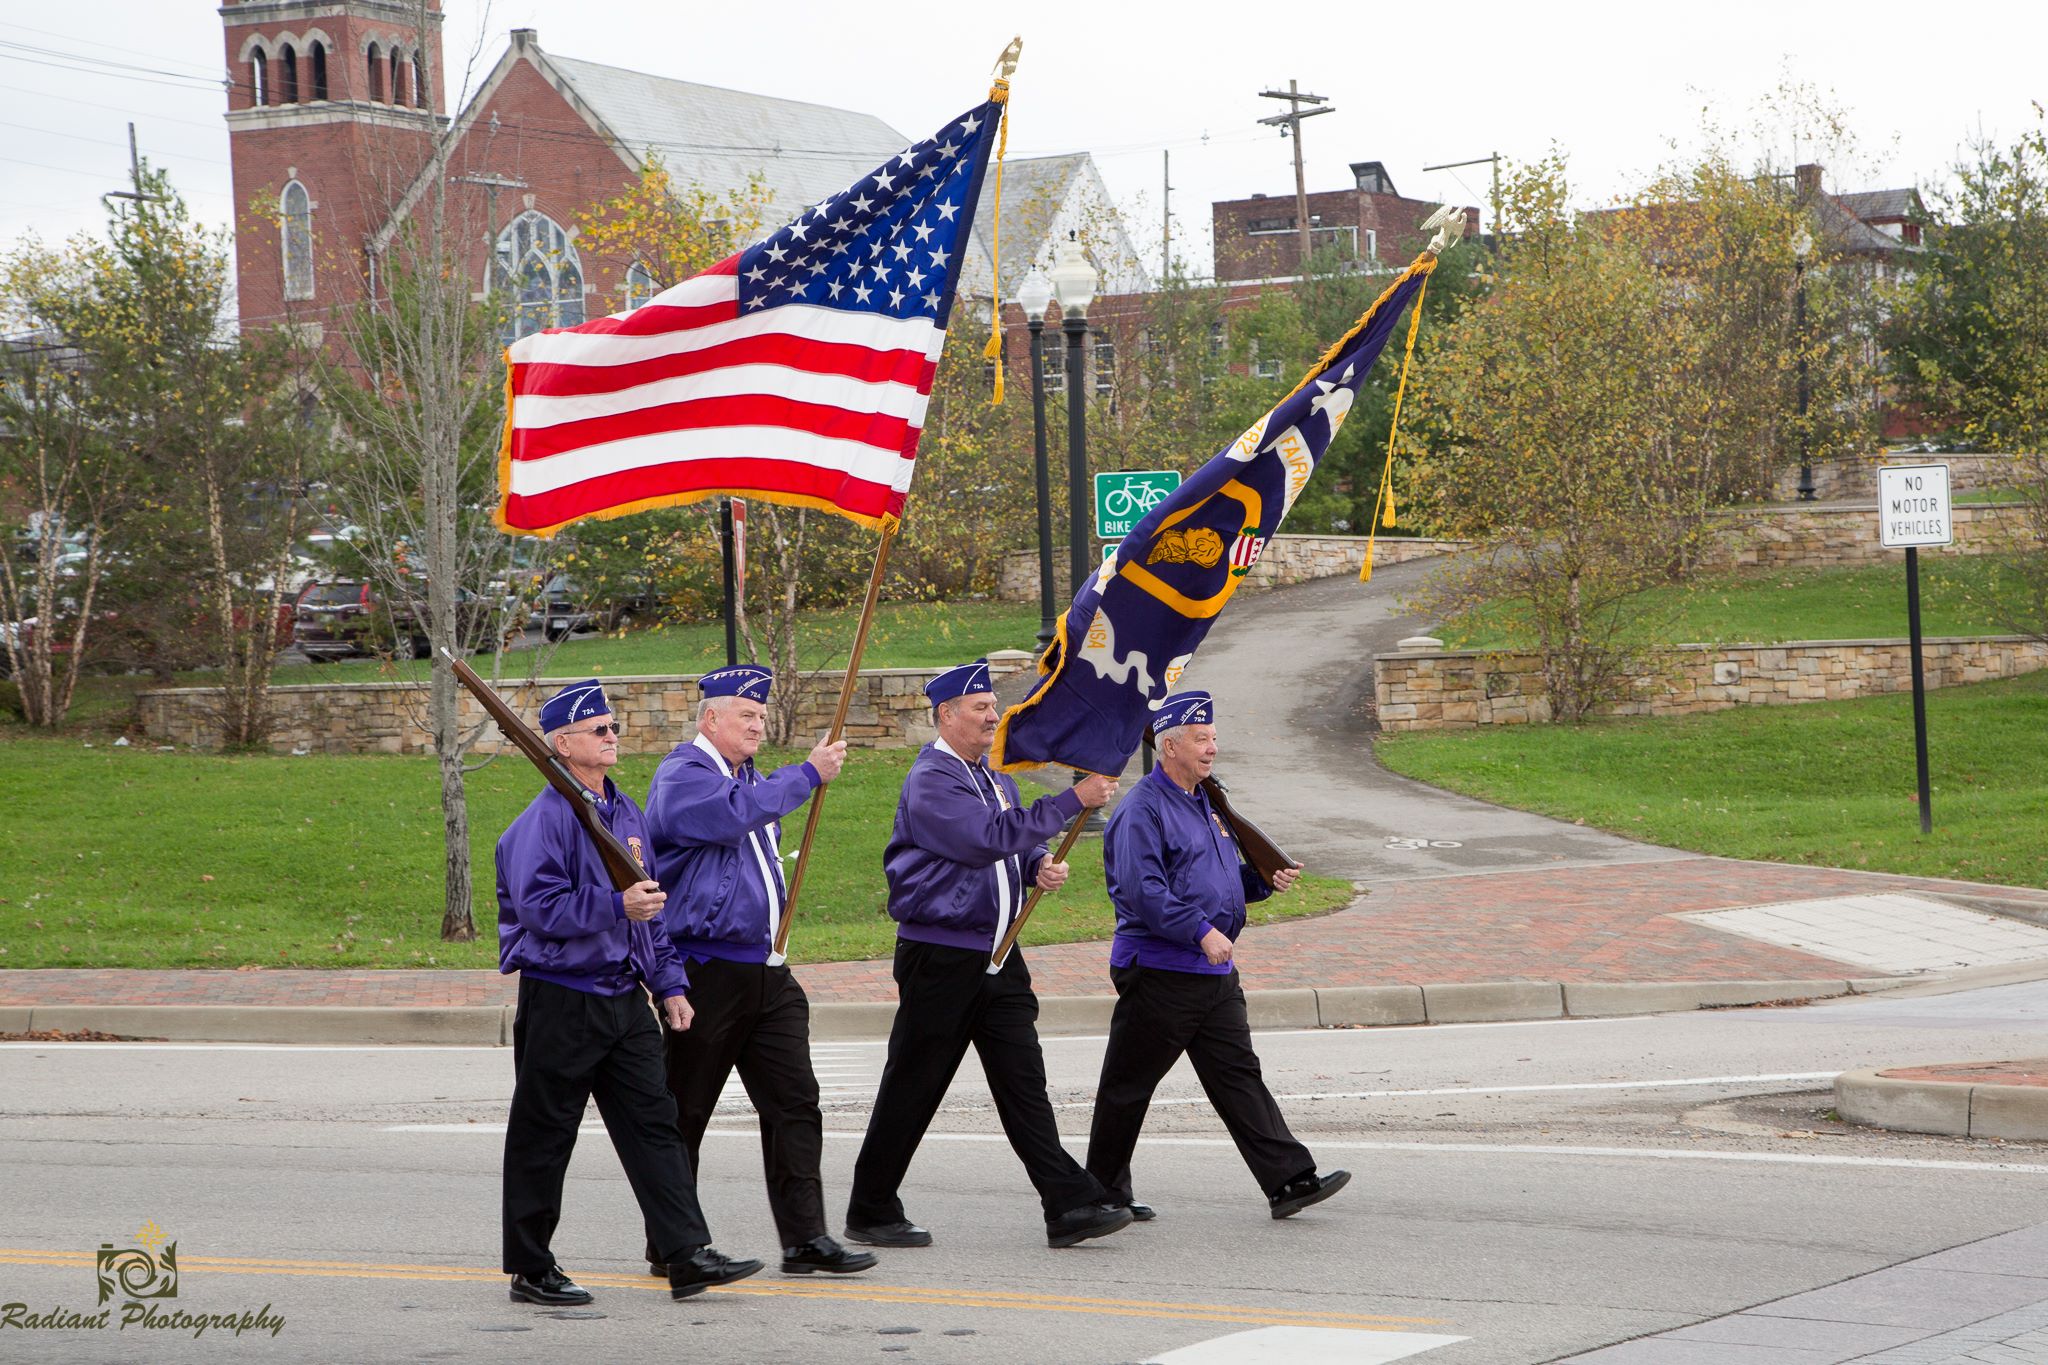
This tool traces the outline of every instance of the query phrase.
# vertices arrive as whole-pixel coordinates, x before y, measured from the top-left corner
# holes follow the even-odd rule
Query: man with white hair
[[[650,1242],[661,1251],[674,1299],[757,1273],[759,1260],[733,1260],[712,1249],[662,1070],[661,1036],[646,1003],[651,993],[671,1030],[688,1031],[693,1018],[684,966],[654,924],[665,897],[651,878],[617,891],[596,845],[583,828],[569,799],[549,784],[513,822],[495,847],[501,972],[521,974],[513,1037],[516,1082],[507,1126],[503,1173],[503,1265],[514,1301],[556,1306],[589,1303],[592,1296],[562,1272],[549,1247],[559,1219],[564,1179],[586,1104],[593,1096],[647,1224]],[[593,795],[601,820],[638,856],[644,835],[641,811],[607,776],[619,758],[619,729],[600,684],[592,678],[563,689],[541,708],[541,729],[571,776]]]
[[[1104,831],[1105,876],[1118,921],[1109,961],[1117,993],[1092,1120],[1087,1166],[1120,1203],[1132,1204],[1130,1162],[1155,1088],[1184,1052],[1246,1163],[1268,1197],[1271,1217],[1283,1219],[1338,1192],[1351,1178],[1342,1170],[1319,1176],[1311,1153],[1291,1133],[1260,1073],[1234,957],[1236,940],[1246,924],[1246,904],[1292,888],[1300,868],[1281,868],[1270,885],[1241,857],[1237,844],[1201,789],[1217,753],[1213,700],[1206,692],[1190,691],[1168,697],[1155,708],[1153,724],[1159,763],[1119,805]]]
[[[924,689],[934,708],[938,739],[917,755],[904,784],[884,862],[889,911],[899,924],[893,971],[900,992],[882,1079],[856,1166],[844,1233],[852,1241],[884,1247],[928,1247],[932,1234],[907,1219],[899,1186],[970,1044],[976,1048],[1006,1136],[1040,1197],[1049,1246],[1064,1247],[1115,1232],[1133,1221],[1128,1210],[1107,1207],[1104,1188],[1063,1148],[1047,1094],[1043,1057],[1035,1026],[1038,1004],[1021,951],[1013,950],[996,972],[990,957],[1031,886],[1054,892],[1067,881],[1068,865],[1050,860],[1045,841],[1086,809],[1106,804],[1116,781],[1098,775],[1023,807],[1015,781],[985,762],[1000,716],[985,659],[945,671]]]
[[[691,973],[694,1026],[667,1033],[668,1082],[677,1104],[679,1132],[694,1170],[699,1162],[702,1138],[728,1078],[736,1067],[758,1116],[769,1200],[783,1250],[784,1274],[856,1273],[877,1264],[871,1253],[850,1251],[827,1234],[821,1183],[822,1124],[818,1085],[810,1057],[808,997],[774,944],[787,898],[779,850],[780,822],[842,771],[846,742],[818,743],[804,760],[762,776],[753,761],[765,737],[767,700],[773,679],[769,668],[740,664],[703,675],[696,737],[667,754],[652,781],[647,812],[656,875],[669,898],[661,925]],[[654,1274],[664,1270],[650,1226],[646,1257]]]

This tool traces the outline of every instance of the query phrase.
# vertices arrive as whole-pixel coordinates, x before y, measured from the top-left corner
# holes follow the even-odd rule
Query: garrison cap
[[[994,691],[986,659],[982,658],[968,664],[959,665],[941,673],[926,684],[924,690],[931,704],[935,707],[942,702],[972,693]]]
[[[699,680],[701,695],[706,698],[721,697],[735,697],[765,703],[772,683],[772,670],[758,665],[746,664],[719,669],[701,676]]]
[[[550,734],[585,718],[612,713],[601,684],[595,677],[568,685],[543,703],[540,712],[541,731]]]
[[[1188,691],[1168,696],[1154,708],[1152,723],[1153,732],[1158,733],[1184,725],[1201,724],[1214,724],[1214,709],[1212,695],[1204,691]]]

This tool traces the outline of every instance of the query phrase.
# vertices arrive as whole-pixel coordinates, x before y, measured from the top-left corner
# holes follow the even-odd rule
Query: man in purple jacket
[[[827,1234],[820,1173],[822,1129],[818,1084],[810,1058],[808,998],[774,943],[787,897],[778,845],[781,822],[842,770],[845,741],[816,744],[805,761],[761,775],[752,760],[764,739],[771,671],[743,664],[703,675],[697,737],[666,755],[651,785],[647,815],[656,875],[668,897],[661,928],[688,963],[696,1017],[690,1029],[667,1032],[668,1083],[677,1103],[679,1130],[694,1170],[698,1167],[702,1138],[728,1078],[735,1066],[758,1114],[770,1204],[783,1248],[784,1274],[855,1273],[875,1265],[873,1254],[848,1250]],[[651,1222],[646,1252],[653,1273],[664,1271]]]
[[[592,1299],[558,1267],[549,1246],[559,1219],[564,1179],[587,1101],[593,1097],[656,1243],[664,1254],[673,1298],[681,1299],[758,1272],[760,1260],[733,1260],[712,1249],[662,1073],[660,1035],[647,1003],[651,993],[674,1030],[690,1027],[689,985],[682,963],[650,922],[661,912],[664,894],[652,879],[615,891],[597,849],[564,796],[548,785],[513,822],[495,847],[502,973],[521,973],[514,1027],[515,1088],[507,1127],[503,1177],[503,1269],[512,1276],[511,1299],[546,1305],[582,1304]],[[541,730],[609,828],[638,855],[644,834],[640,810],[606,775],[619,758],[618,729],[601,686],[593,678],[562,690],[541,707]]]
[[[855,1243],[894,1247],[930,1246],[932,1234],[908,1221],[898,1192],[917,1148],[971,1041],[979,1055],[1006,1134],[1040,1197],[1050,1246],[1063,1247],[1114,1232],[1133,1221],[1127,1209],[1106,1207],[1107,1193],[1062,1147],[1047,1094],[1042,1052],[1035,1028],[1038,1006],[1021,951],[1012,950],[1000,971],[991,970],[991,953],[1032,885],[1056,891],[1067,879],[1067,866],[1048,860],[1045,842],[1086,808],[1101,807],[1115,791],[1115,780],[1095,775],[1022,809],[1015,781],[985,764],[1000,715],[985,660],[946,671],[927,685],[939,738],[917,754],[905,783],[884,862],[890,914],[900,923],[893,970],[900,994],[879,1091],[856,1167],[844,1234]]]
[[[1192,690],[1169,697],[1155,709],[1153,725],[1160,762],[1119,805],[1104,831],[1104,870],[1118,922],[1110,957],[1116,1000],[1091,1126],[1087,1168],[1124,1204],[1133,1198],[1129,1165],[1153,1092],[1183,1052],[1267,1198],[1272,1218],[1285,1218],[1337,1192],[1350,1178],[1344,1170],[1318,1176],[1312,1156],[1291,1134],[1264,1080],[1251,1041],[1245,1000],[1233,962],[1235,941],[1245,925],[1247,903],[1293,887],[1300,869],[1280,869],[1270,887],[1248,863],[1198,785],[1210,774],[1217,750],[1212,698]]]

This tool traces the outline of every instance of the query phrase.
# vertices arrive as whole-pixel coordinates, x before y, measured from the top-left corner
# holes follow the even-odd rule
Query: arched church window
[[[548,328],[580,325],[586,318],[580,259],[569,235],[548,216],[536,210],[527,210],[506,226],[497,237],[495,266],[500,288],[510,294],[512,309],[504,331],[507,341]]]
[[[368,99],[372,102],[383,102],[383,77],[384,69],[381,48],[373,41],[367,48],[367,70],[368,82],[367,89]]]
[[[312,93],[311,98],[316,101],[326,101],[329,97],[326,64],[326,49],[322,43],[315,41],[310,48],[310,65]]]
[[[400,51],[394,45],[389,54],[389,82],[390,102],[395,105],[405,104]]]
[[[280,199],[284,298],[292,300],[311,299],[314,294],[313,248],[310,198],[303,184],[295,180],[285,187]]]
[[[658,291],[653,276],[644,264],[635,262],[626,273],[624,287],[624,304],[627,309],[637,308],[651,301]]]
[[[280,86],[281,102],[287,104],[298,103],[299,94],[296,51],[291,44],[285,44],[280,50]]]
[[[416,50],[412,55],[411,63],[413,78],[413,107],[425,110],[428,102],[427,75],[420,52]]]
[[[259,46],[252,51],[250,59],[251,92],[252,104],[259,107],[271,103],[268,60],[264,49]]]

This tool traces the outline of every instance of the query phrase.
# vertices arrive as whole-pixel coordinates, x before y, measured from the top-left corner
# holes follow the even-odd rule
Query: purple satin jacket
[[[625,917],[622,893],[614,890],[602,860],[567,799],[549,786],[516,818],[497,843],[495,857],[502,973],[518,972],[578,990],[605,996],[623,995],[644,985],[657,1000],[687,994],[688,982],[682,961],[654,921],[636,922]],[[607,826],[631,847],[644,839],[640,809],[607,778],[599,810]]]
[[[683,956],[760,963],[770,957],[771,915],[779,916],[787,894],[778,851],[779,821],[802,805],[819,785],[817,770],[806,760],[759,776],[750,761],[729,776],[720,758],[695,741],[677,745],[662,761],[651,784],[646,819],[651,838],[654,874],[669,896],[660,923]]]
[[[1247,901],[1264,900],[1272,891],[1252,867],[1241,860],[1236,843],[1215,815],[1203,791],[1185,792],[1168,777],[1164,767],[1155,767],[1117,806],[1104,831],[1104,859],[1108,890],[1118,918],[1109,961],[1116,967],[1132,965],[1203,974],[1229,974],[1232,964],[1211,965],[1198,945],[1212,927],[1235,941],[1245,925]]]
[[[971,768],[959,755],[932,743],[920,750],[905,781],[884,860],[889,912],[899,923],[899,938],[981,951],[992,951],[1003,908],[1013,917],[1047,852],[1045,842],[1081,811],[1079,797],[1069,788],[1021,807],[1016,781],[981,764]]]

